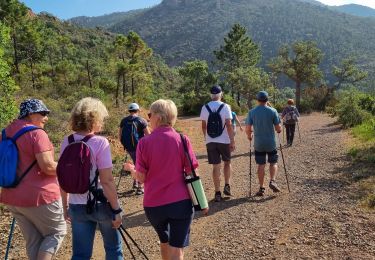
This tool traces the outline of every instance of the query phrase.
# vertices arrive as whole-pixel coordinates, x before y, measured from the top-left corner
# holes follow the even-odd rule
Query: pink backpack
[[[65,192],[75,194],[83,194],[87,192],[92,184],[97,180],[97,176],[90,184],[90,174],[93,167],[91,160],[92,153],[87,143],[90,138],[94,136],[93,134],[85,136],[81,141],[75,141],[73,134],[68,137],[69,144],[63,152],[58,162],[57,169],[57,176],[60,186]]]

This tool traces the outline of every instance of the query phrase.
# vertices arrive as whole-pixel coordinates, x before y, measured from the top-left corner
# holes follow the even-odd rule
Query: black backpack
[[[220,115],[220,111],[221,111],[225,104],[223,102],[216,111],[212,111],[208,105],[207,103],[205,106],[206,108],[209,113],[207,124],[207,133],[211,138],[215,138],[221,136],[225,127],[225,123],[223,127],[223,124],[222,119]]]
[[[122,128],[121,138],[121,142],[124,147],[128,152],[132,152],[136,151],[136,148],[140,137],[138,131],[138,129],[139,117],[134,117],[132,118],[128,117],[127,119],[126,117],[124,124]]]

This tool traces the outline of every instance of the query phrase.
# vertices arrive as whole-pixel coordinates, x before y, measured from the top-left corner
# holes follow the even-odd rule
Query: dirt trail
[[[249,144],[244,133],[239,132],[236,138],[237,149],[233,156],[233,178],[232,189],[234,196],[220,203],[210,202],[210,215],[204,218],[197,212],[191,231],[191,245],[185,252],[185,259],[375,259],[375,212],[368,212],[358,207],[355,194],[356,184],[352,184],[348,179],[352,171],[349,158],[345,154],[347,141],[350,137],[335,124],[333,119],[323,114],[315,113],[308,116],[303,116],[300,123],[302,142],[299,141],[297,133],[294,147],[283,149],[286,160],[291,190],[289,195],[287,191],[281,157],[279,165],[278,183],[284,189],[281,194],[275,195],[267,188],[265,198],[247,198],[249,187]],[[126,212],[124,224],[131,234],[152,259],[160,259],[158,239],[145,217],[142,206],[142,199],[128,192],[131,185],[130,177],[123,179],[119,193]],[[199,170],[202,176],[208,199],[212,200],[214,192],[211,175],[211,167],[207,164],[206,153],[201,143],[200,121],[194,118],[179,121],[179,129],[189,128],[188,134],[192,139],[200,164]],[[57,259],[69,259],[71,241],[68,235]],[[22,259],[24,255],[21,239],[16,239],[16,244],[20,249],[13,249],[12,259]],[[97,239],[93,259],[105,259],[101,243]],[[253,159],[252,164],[252,189],[253,195],[258,188],[255,172],[256,167]],[[2,233],[1,241],[3,246],[6,227],[2,221],[1,229]],[[130,259],[130,255],[124,246],[126,259]]]

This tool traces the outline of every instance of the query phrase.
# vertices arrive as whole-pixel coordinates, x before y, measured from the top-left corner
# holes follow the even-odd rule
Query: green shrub
[[[375,139],[375,118],[371,118],[371,119],[353,128],[353,130],[352,130],[354,135],[364,141],[370,141]]]

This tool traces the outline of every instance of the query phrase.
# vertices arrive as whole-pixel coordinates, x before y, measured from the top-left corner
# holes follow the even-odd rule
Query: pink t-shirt
[[[150,135],[146,136],[139,141],[136,153],[137,158],[136,165],[136,170],[146,175],[144,186],[144,207],[154,207],[168,204],[190,198],[186,185],[184,181],[183,171],[191,172],[190,164],[187,157],[184,152],[184,148],[179,134],[172,127],[159,127],[153,131]],[[189,153],[192,160],[194,169],[198,168],[198,163],[192,149],[189,139],[185,136]]]
[[[90,183],[94,178],[96,169],[103,169],[112,168],[112,163],[110,146],[108,140],[104,137],[95,135],[89,139],[87,143],[90,148],[92,152],[93,165],[93,169],[90,176]],[[69,194],[69,204],[87,204],[87,193],[84,194]],[[63,141],[61,147],[60,154],[61,155],[68,144],[68,136],[66,136]],[[77,141],[82,140],[85,136],[74,133],[74,140]],[[98,187],[102,189],[99,178]]]
[[[0,202],[9,205],[21,207],[33,207],[48,204],[60,199],[60,191],[56,176],[47,175],[42,172],[37,163],[19,184],[16,188],[2,188],[0,198]],[[35,155],[43,152],[50,151],[54,152],[53,146],[44,130],[34,130],[23,135],[16,141],[19,151],[19,161],[17,171],[18,176],[21,176],[24,172],[36,159]],[[32,125],[23,120],[15,120],[5,130],[7,136],[14,136],[21,128]]]

